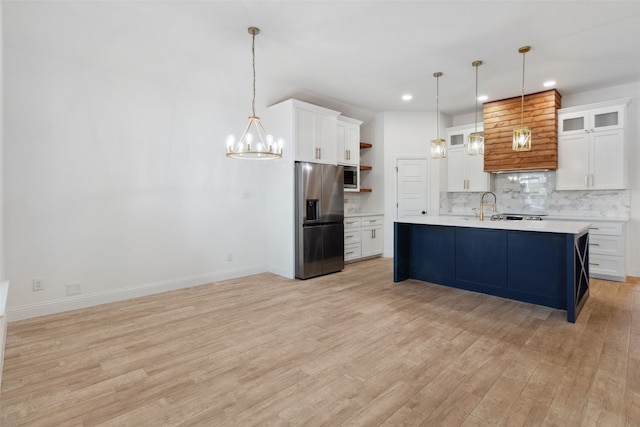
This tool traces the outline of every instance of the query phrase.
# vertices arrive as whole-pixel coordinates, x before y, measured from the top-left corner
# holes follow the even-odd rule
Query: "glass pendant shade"
[[[473,133],[469,135],[469,139],[467,147],[467,151],[469,155],[484,155],[484,138],[482,133]]]
[[[477,130],[478,126],[478,122],[477,118],[478,114],[478,67],[484,63],[478,60],[471,63],[475,68],[475,113],[475,128],[474,132],[470,134],[467,146],[467,151],[468,155],[484,155],[484,140],[483,133]]]
[[[443,139],[433,139],[435,140],[431,140],[431,158],[436,159],[441,159],[446,158],[446,141]]]
[[[532,148],[532,134],[530,129],[523,124],[524,108],[524,87],[525,65],[525,54],[530,51],[530,46],[524,46],[518,49],[520,54],[521,52],[523,56],[522,75],[522,83],[521,106],[521,125],[513,130],[513,143],[512,147],[513,151],[530,151]]]
[[[256,79],[255,74],[255,36],[261,31],[255,27],[251,27],[247,30],[252,36],[253,81],[252,116],[247,117],[249,120],[239,140],[235,139],[234,135],[229,135],[226,140],[226,156],[237,159],[263,160],[276,159],[282,157],[283,153],[283,140],[279,138],[276,142],[273,137],[267,133],[261,122],[259,117],[255,115],[255,96],[256,92],[255,83]]]
[[[531,151],[531,130],[527,127],[522,127],[514,129],[513,134],[513,145],[512,147],[514,151]]]
[[[436,139],[431,140],[431,147],[430,154],[432,159],[442,159],[446,158],[447,154],[446,149],[446,141],[440,138],[439,131],[439,78],[444,74],[441,72],[437,72],[432,75],[436,78],[436,120],[437,134]]]

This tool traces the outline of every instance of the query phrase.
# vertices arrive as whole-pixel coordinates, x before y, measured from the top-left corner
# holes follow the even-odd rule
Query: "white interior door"
[[[399,218],[408,216],[427,215],[427,158],[416,158],[414,159],[398,159],[396,168],[397,174],[397,217]]]

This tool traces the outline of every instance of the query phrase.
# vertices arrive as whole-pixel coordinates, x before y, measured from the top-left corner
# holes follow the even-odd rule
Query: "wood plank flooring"
[[[5,426],[397,426],[640,426],[640,281],[632,278],[626,283],[591,280],[591,296],[575,325],[565,322],[566,312],[415,281],[392,284],[392,260],[381,258],[347,265],[343,272],[305,281],[288,280],[271,274],[262,274],[9,324],[0,408],[0,425]]]

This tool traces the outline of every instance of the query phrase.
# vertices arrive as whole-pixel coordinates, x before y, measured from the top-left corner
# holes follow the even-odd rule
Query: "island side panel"
[[[566,244],[566,256],[570,261],[567,266],[566,271],[567,295],[567,322],[575,323],[576,319],[587,300],[589,296],[589,237],[588,230],[582,233],[575,235],[567,235]]]
[[[413,224],[398,223],[397,221],[394,225],[394,282],[396,283],[410,278],[412,249],[411,242]]]
[[[507,232],[508,260],[508,283],[507,288],[512,292],[517,293],[519,300],[561,309],[567,309],[567,286],[565,278],[568,258],[566,252],[565,244],[566,238],[565,234],[527,232]]]

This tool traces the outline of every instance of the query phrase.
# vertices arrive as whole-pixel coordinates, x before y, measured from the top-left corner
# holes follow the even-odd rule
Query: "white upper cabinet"
[[[303,103],[297,101],[294,106],[295,148],[295,160],[321,163],[336,164],[337,117],[339,113],[309,104]]]
[[[284,138],[284,157],[288,160],[333,164],[337,164],[336,152],[337,138],[337,119],[341,112],[339,112],[294,99],[289,99],[269,107],[265,113],[265,125],[272,134]]]
[[[604,131],[624,128],[625,112],[626,104],[618,104],[606,106],[602,104],[598,104],[592,108],[587,106],[563,109],[558,111],[558,121],[559,125],[558,136],[577,134],[581,134],[599,131]]]
[[[360,129],[361,121],[343,116],[339,116],[337,122],[337,163],[342,165],[355,166],[359,166],[360,158]]]
[[[558,140],[558,168],[556,174],[556,190],[601,190],[626,189],[625,132],[624,126],[626,109],[629,100],[619,100],[606,103],[601,103],[558,110],[559,135]]]
[[[475,125],[470,125],[446,128],[448,150],[447,157],[447,192],[480,192],[489,191],[490,181],[490,174],[484,171],[484,156],[480,155],[467,155],[467,148],[469,135],[475,132]],[[476,131],[480,132],[484,129],[479,125]]]

